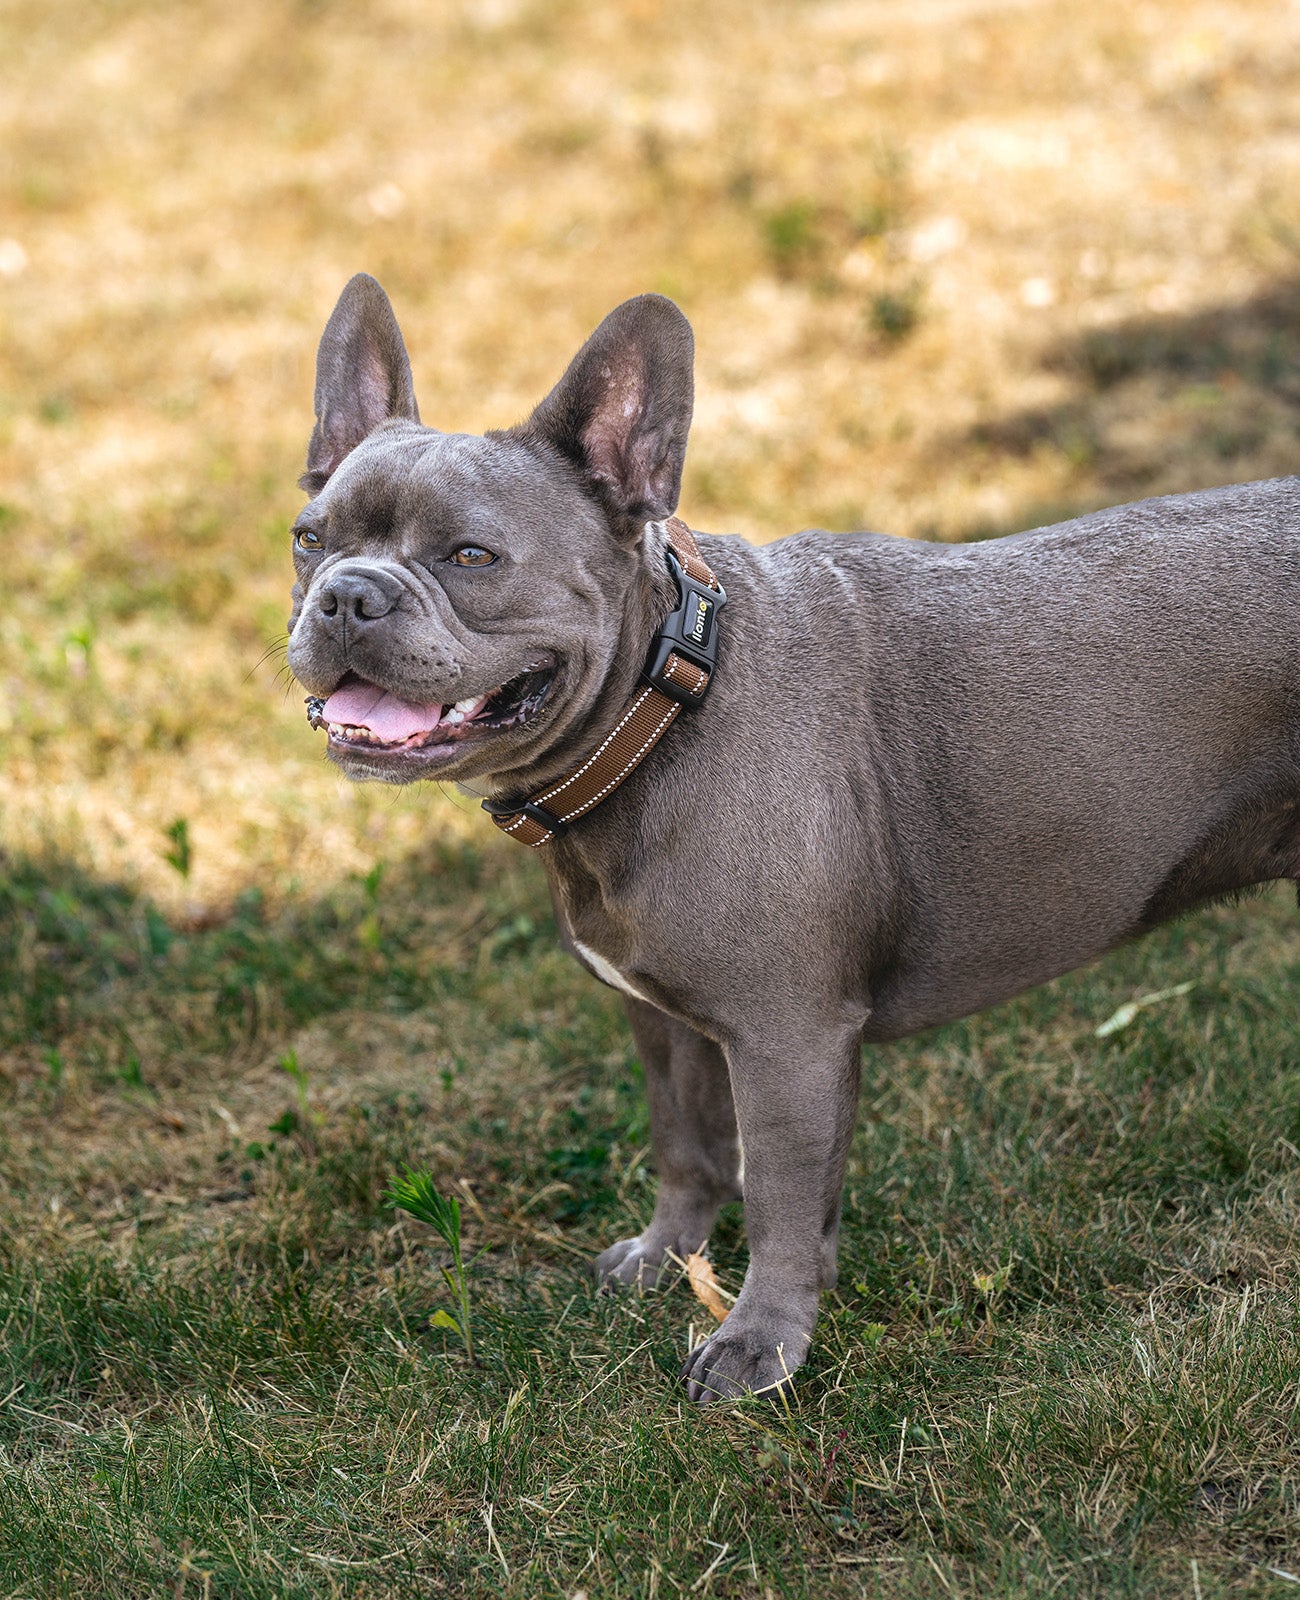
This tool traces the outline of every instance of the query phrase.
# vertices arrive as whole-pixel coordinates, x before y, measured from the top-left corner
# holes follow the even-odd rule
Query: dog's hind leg
[[[718,1046],[686,1025],[642,1002],[628,998],[625,1003],[643,1065],[649,1105],[651,1130],[659,1187],[652,1220],[642,1235],[616,1243],[597,1258],[594,1271],[604,1281],[653,1286],[670,1254],[682,1260],[706,1242],[720,1206],[741,1194],[741,1154],[727,1066]]]

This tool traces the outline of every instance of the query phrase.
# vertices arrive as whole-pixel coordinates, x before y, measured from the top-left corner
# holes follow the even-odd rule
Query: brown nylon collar
[[[610,795],[652,750],[685,705],[698,705],[708,687],[716,654],[717,614],[726,598],[714,573],[703,559],[692,531],[675,516],[663,524],[676,565],[681,604],[660,630],[646,676],[615,725],[594,752],[567,773],[520,802],[484,801],[483,805],[501,830],[533,849],[545,845],[572,822],[585,815]]]

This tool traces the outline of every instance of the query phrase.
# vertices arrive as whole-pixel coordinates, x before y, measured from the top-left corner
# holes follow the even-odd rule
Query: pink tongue
[[[374,685],[359,683],[337,690],[326,702],[321,713],[327,722],[363,727],[383,742],[397,742],[414,735],[432,731],[438,724],[444,708],[441,704],[420,705],[408,703]]]

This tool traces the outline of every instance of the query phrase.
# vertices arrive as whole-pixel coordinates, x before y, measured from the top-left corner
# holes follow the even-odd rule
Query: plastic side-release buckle
[[[566,822],[543,807],[530,801],[520,803],[484,799],[480,802],[482,809],[493,817],[523,815],[553,834],[558,835],[564,832],[568,826]]]
[[[670,654],[674,653],[697,666],[711,678],[716,670],[718,638],[717,616],[726,603],[726,595],[721,586],[714,590],[698,582],[685,571],[672,549],[666,552],[669,566],[679,591],[679,605],[665,620],[652,640],[642,679],[685,707],[697,707],[704,699],[709,683],[696,693],[664,677]]]

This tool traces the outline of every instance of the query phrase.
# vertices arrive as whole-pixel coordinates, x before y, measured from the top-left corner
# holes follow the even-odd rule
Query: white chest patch
[[[575,939],[574,944],[575,949],[581,958],[600,979],[609,985],[634,998],[649,1003],[648,998],[633,986],[610,962],[593,950]]]

